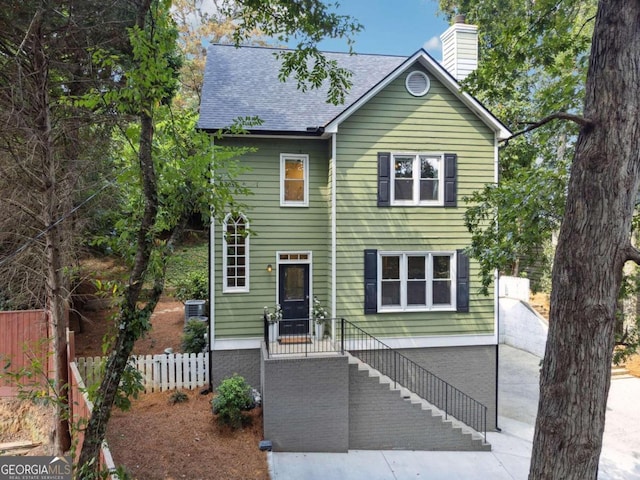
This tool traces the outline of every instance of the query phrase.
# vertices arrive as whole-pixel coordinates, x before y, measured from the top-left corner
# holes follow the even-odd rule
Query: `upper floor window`
[[[379,252],[378,296],[379,300],[378,311],[395,311],[453,309],[456,305],[455,297],[456,277],[455,270],[454,253],[444,252]]]
[[[296,154],[281,154],[280,159],[280,202],[281,206],[308,206],[308,197],[309,159],[308,155]]]
[[[242,214],[234,216],[229,213],[225,218],[223,224],[223,242],[222,246],[223,252],[223,292],[228,293],[249,291],[249,247],[248,224],[246,217]]]
[[[396,206],[433,206],[456,207],[457,203],[457,155],[452,153],[436,154],[422,153],[378,152],[378,190],[377,205],[381,207]]]
[[[438,205],[443,205],[443,181],[442,166],[443,160],[441,155],[436,156],[419,154],[392,154],[393,163],[391,189],[391,205],[423,205],[427,204]]]

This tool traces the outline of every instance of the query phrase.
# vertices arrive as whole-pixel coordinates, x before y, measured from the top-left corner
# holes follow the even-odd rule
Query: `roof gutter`
[[[212,134],[220,132],[224,137],[242,137],[247,135],[271,137],[275,136],[280,137],[293,137],[297,138],[302,137],[325,137],[325,129],[322,125],[317,127],[309,127],[303,131],[274,130],[254,129],[249,129],[245,130],[245,133],[231,133],[231,131],[227,129],[217,129],[196,127],[197,130]]]

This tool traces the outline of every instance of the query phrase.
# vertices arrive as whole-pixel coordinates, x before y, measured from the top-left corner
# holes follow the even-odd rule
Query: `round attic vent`
[[[406,80],[406,88],[409,93],[414,96],[418,97],[423,96],[429,91],[430,85],[430,81],[427,75],[420,71],[413,71],[407,75]]]

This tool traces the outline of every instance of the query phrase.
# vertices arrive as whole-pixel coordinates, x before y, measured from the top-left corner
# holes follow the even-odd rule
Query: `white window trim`
[[[392,152],[390,156],[390,206],[444,206],[444,189],[445,185],[444,178],[444,153],[440,152],[436,153],[422,152]],[[414,157],[413,164],[413,200],[395,200],[395,156],[410,156]],[[420,169],[420,157],[437,158],[439,163],[438,194],[438,199],[421,201],[420,198],[420,179],[419,175]]]
[[[456,293],[457,275],[456,267],[457,260],[455,251],[378,251],[377,272],[377,308],[379,313],[441,311],[456,311],[457,291]],[[427,267],[427,290],[426,294],[427,306],[410,306],[406,305],[407,289],[407,256],[426,256],[430,257]],[[401,302],[400,306],[390,306],[382,305],[382,256],[401,256],[400,269],[400,273],[401,289],[400,294]],[[432,305],[433,263],[431,259],[434,255],[439,256],[450,256],[451,301],[451,305]]]
[[[313,305],[313,264],[312,251],[290,251],[276,251],[276,279],[275,298],[277,303],[279,292],[279,285],[280,281],[279,266],[283,264],[309,264],[309,317],[311,320]],[[307,255],[307,259],[280,259],[281,255],[285,255],[289,256],[294,255]]]
[[[228,257],[227,256],[227,247],[226,232],[229,219],[232,218],[232,214],[230,213],[225,216],[223,221],[222,232],[222,263],[223,293],[248,293],[250,290],[250,237],[248,234],[245,238],[245,287],[232,287],[228,286],[227,266]],[[243,214],[238,214],[244,221],[246,231],[249,229],[249,223],[246,216]]]
[[[309,201],[309,155],[305,154],[292,154],[282,153],[280,156],[280,206],[287,207],[308,207]],[[285,201],[285,160],[288,159],[303,160],[304,176],[304,201]]]

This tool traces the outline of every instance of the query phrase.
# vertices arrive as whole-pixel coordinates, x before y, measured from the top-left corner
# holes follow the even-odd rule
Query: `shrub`
[[[207,335],[208,327],[207,323],[195,318],[191,318],[187,323],[184,328],[182,344],[182,349],[184,353],[199,353],[205,351],[207,344]]]
[[[217,395],[212,401],[213,414],[218,416],[218,422],[222,425],[228,425],[235,429],[240,428],[250,420],[250,417],[244,415],[241,413],[254,407],[254,402],[251,393],[251,388],[242,376],[235,374],[231,377],[223,380],[218,387],[217,391]]]
[[[168,402],[169,404],[173,405],[177,403],[183,403],[188,401],[188,395],[185,393],[181,391],[176,391],[170,395]]]
[[[190,272],[176,281],[176,288],[175,295],[180,301],[185,302],[190,299],[198,299],[203,300],[208,298],[208,278],[206,272]]]

